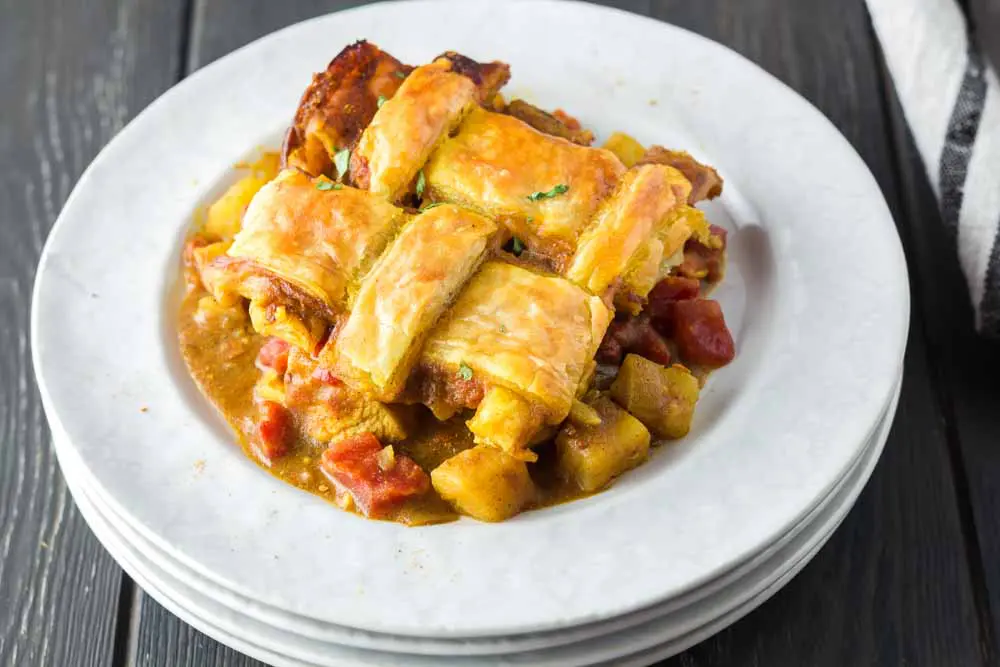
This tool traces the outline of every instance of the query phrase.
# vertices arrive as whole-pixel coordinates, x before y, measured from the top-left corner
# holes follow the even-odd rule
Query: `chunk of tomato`
[[[732,336],[726,325],[720,305],[716,301],[707,299],[695,299],[676,302],[673,307],[673,337],[680,355],[684,361],[710,368],[717,368],[727,364],[735,357],[735,348]]]
[[[270,465],[273,461],[287,453],[294,436],[294,431],[289,411],[282,405],[273,401],[263,401],[258,406],[259,414],[257,424],[257,436],[256,444],[259,453],[264,462]]]
[[[339,495],[347,493],[365,516],[377,518],[385,515],[404,500],[426,493],[430,486],[429,476],[409,457],[389,452],[392,456],[385,456],[384,449],[378,439],[372,433],[364,433],[335,442],[322,455],[322,469],[335,485]]]

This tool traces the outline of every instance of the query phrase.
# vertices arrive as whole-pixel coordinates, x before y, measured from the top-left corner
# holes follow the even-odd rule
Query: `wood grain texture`
[[[1000,390],[1000,342],[983,339],[974,331],[974,315],[965,280],[956,257],[955,241],[943,223],[923,165],[897,99],[889,86],[887,93],[892,133],[898,153],[902,200],[902,217],[908,224],[910,269],[913,281],[920,285],[921,305],[925,312],[932,314],[925,322],[935,388],[949,422],[948,434],[960,497],[963,501],[972,575],[984,582],[979,608],[984,630],[983,644],[992,662],[999,661],[997,639],[1000,635],[1000,527],[996,517],[1000,516]]]
[[[48,230],[81,171],[128,118],[169,85],[176,73],[176,41],[179,37],[173,9],[153,0],[73,2],[0,0],[0,87],[4,98],[0,124],[0,665],[110,666],[114,653],[121,571],[94,538],[73,505],[57,467],[33,377],[29,347],[29,302],[36,262]]]
[[[935,392],[923,331],[925,320],[939,317],[935,311],[926,316],[916,284],[904,386],[897,418],[880,465],[853,512],[815,560],[773,600],[728,630],[665,665],[965,665],[988,664],[990,650],[980,645],[976,609],[947,442],[946,416]],[[878,180],[898,221],[902,218],[892,147],[888,141],[877,61],[862,0],[834,3],[803,3],[792,0],[745,0],[739,3],[699,3],[699,11],[691,11],[691,4],[673,0],[654,3],[657,15],[718,40],[749,57],[796,89],[828,116],[858,150]],[[914,257],[907,224],[900,228],[909,257]]]
[[[991,652],[980,646],[975,602],[966,566],[966,555],[947,442],[949,430],[928,363],[922,299],[915,293],[914,324],[906,365],[906,379],[898,417],[885,455],[861,501],[827,547],[804,572],[768,604],[728,630],[665,665],[982,665]],[[833,3],[791,0],[691,1],[619,0],[605,4],[654,15],[721,41],[762,65],[819,106],[849,138],[875,173],[897,214],[901,209],[873,46],[861,0]],[[360,3],[295,0],[281,3],[202,0],[195,3],[187,61],[193,70],[268,32],[309,17]],[[146,598],[142,601],[134,659],[140,665],[260,665],[203,636]]]

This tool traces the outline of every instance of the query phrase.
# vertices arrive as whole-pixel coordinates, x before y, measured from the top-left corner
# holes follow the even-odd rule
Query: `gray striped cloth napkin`
[[[1000,86],[995,71],[983,57],[968,30],[964,14],[955,0],[867,0],[868,8],[901,104],[939,202],[943,220],[957,241],[958,256],[968,283],[979,332],[1000,338],[1000,158]]]

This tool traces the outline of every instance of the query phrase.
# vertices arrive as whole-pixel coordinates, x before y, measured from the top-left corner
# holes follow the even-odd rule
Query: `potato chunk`
[[[603,148],[610,150],[621,160],[626,167],[632,167],[645,155],[646,149],[636,140],[632,137],[622,132],[614,132],[605,142]]]
[[[642,422],[655,436],[672,439],[680,438],[689,431],[699,392],[699,382],[685,367],[676,364],[667,368],[635,354],[628,354],[611,388],[611,394],[615,401]]]
[[[231,240],[240,229],[243,213],[256,193],[270,180],[256,175],[250,175],[241,179],[229,187],[223,195],[209,207],[205,224],[205,231],[212,236],[225,240]]]
[[[534,498],[535,490],[524,461],[515,458],[498,448],[480,445],[464,451],[448,459],[431,472],[432,485],[441,497],[453,505],[457,511],[483,521],[496,522],[502,521],[520,512]]]
[[[583,491],[597,491],[609,483],[616,476],[636,466],[647,457],[650,444],[650,433],[642,423],[617,405],[610,398],[602,396],[592,403],[592,407],[600,417],[600,423],[595,425],[579,425],[567,421],[555,440],[558,458],[557,469],[563,478],[574,483]]]

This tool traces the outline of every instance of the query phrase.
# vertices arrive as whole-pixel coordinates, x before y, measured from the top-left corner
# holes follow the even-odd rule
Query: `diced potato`
[[[655,436],[672,439],[680,438],[689,431],[699,392],[699,381],[683,366],[675,364],[667,368],[638,355],[628,353],[610,390],[615,401],[642,422]]]
[[[261,373],[254,387],[254,397],[258,402],[267,401],[285,405],[285,386],[283,377],[273,370],[269,369]]]
[[[474,416],[466,423],[473,435],[477,444],[493,445],[502,449],[514,457],[529,461],[536,461],[538,456],[527,448],[543,421],[541,411],[516,393],[503,387],[497,386],[490,388],[480,403]]]
[[[636,140],[627,134],[620,132],[614,132],[605,142],[603,148],[610,150],[619,158],[626,167],[632,167],[644,156],[646,149]]]
[[[576,399],[574,399],[568,416],[568,420],[576,424],[583,426],[596,426],[602,424],[602,419],[600,414],[593,406]]]
[[[518,459],[495,447],[480,445],[464,451],[448,459],[431,472],[432,485],[441,497],[453,505],[457,511],[483,521],[498,522],[515,515],[534,499],[535,489],[524,461]]]
[[[650,444],[650,433],[642,423],[617,405],[609,397],[600,397],[591,405],[601,419],[600,424],[584,426],[567,422],[555,439],[558,458],[557,469],[563,478],[576,484],[581,490],[589,492],[601,489],[615,477],[639,464],[647,457]]]
[[[224,240],[231,240],[241,227],[243,213],[255,195],[270,179],[256,174],[242,178],[235,183],[215,202],[208,209],[204,232]]]

